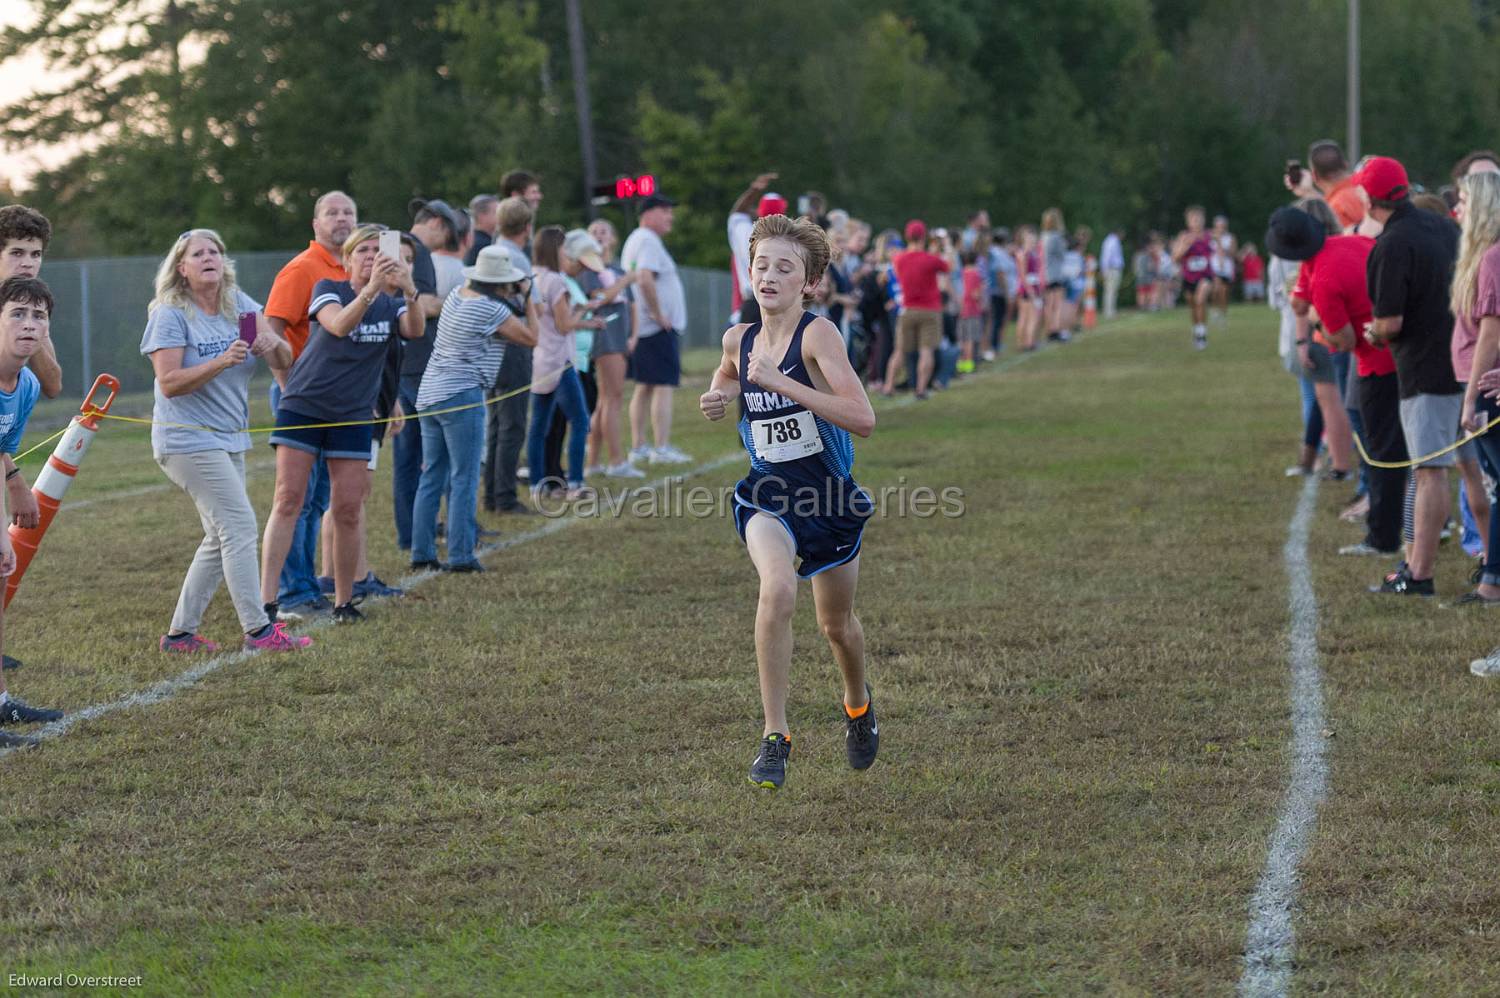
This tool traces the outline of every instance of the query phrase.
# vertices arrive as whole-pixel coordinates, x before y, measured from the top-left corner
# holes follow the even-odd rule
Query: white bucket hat
[[[475,266],[463,268],[463,275],[468,280],[494,284],[517,283],[532,277],[530,270],[517,261],[516,257],[504,247],[492,244],[483,248],[477,256]]]

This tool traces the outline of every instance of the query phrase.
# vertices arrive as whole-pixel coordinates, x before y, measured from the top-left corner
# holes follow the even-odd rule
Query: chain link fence
[[[160,257],[123,257],[45,262],[42,274],[57,299],[50,333],[64,374],[64,398],[80,399],[99,373],[111,373],[120,380],[123,393],[150,392],[154,380],[150,362],[138,352]],[[684,343],[687,348],[715,346],[727,324],[731,300],[731,278],[728,272],[694,268],[681,268],[690,317]],[[257,301],[264,302],[277,273],[295,253],[278,251],[235,254],[238,285]]]

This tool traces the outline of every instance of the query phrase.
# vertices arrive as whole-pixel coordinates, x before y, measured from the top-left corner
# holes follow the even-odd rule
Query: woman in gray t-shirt
[[[195,228],[179,237],[160,267],[140,351],[151,360],[155,374],[152,440],[154,458],[168,477],[194,499],[205,531],[182,587],[169,631],[158,642],[163,653],[214,651],[217,646],[197,634],[204,613],[222,581],[227,581],[248,648],[279,651],[307,647],[312,639],[287,634],[283,625],[270,621],[260,601],[256,517],[246,492],[244,455],[248,448],[248,385],[258,357],[264,359],[280,381],[293,361],[289,344],[270,330],[259,305],[236,287],[234,267],[217,232]]]

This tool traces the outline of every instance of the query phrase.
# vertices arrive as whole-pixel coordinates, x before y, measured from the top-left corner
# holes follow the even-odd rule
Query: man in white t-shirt
[[[771,215],[788,213],[788,200],[781,195],[766,190],[779,174],[772,172],[759,175],[735,202],[727,221],[727,234],[732,256],[732,268],[736,279],[732,289],[732,311],[729,321],[730,325],[759,320],[759,311],[752,290],[750,274],[749,242],[755,219]],[[751,216],[752,205],[756,206],[755,218]]]
[[[692,457],[670,445],[672,391],[680,382],[680,336],[686,321],[686,304],[683,286],[676,266],[662,239],[672,229],[674,201],[655,193],[641,201],[638,228],[626,239],[620,261],[626,271],[637,275],[635,331],[628,343],[630,375],[637,383],[629,408],[632,437],[631,463],[647,460],[655,464],[689,463]],[[645,446],[645,428],[648,412],[653,436],[653,446]]]

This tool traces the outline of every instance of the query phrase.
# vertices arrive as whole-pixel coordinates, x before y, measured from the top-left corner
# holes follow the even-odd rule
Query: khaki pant
[[[1121,280],[1121,271],[1112,269],[1103,271],[1103,317],[1107,319],[1115,317],[1117,309],[1118,294]]]
[[[171,624],[171,631],[197,633],[207,608],[222,581],[226,582],[243,630],[248,633],[259,630],[269,622],[260,599],[257,519],[245,489],[245,454],[214,450],[161,456],[156,460],[169,479],[189,494],[197,508],[205,534],[187,572]]]
[[[905,309],[899,317],[896,333],[896,351],[901,354],[919,350],[933,350],[939,346],[942,336],[942,317],[939,311],[916,309]]]

